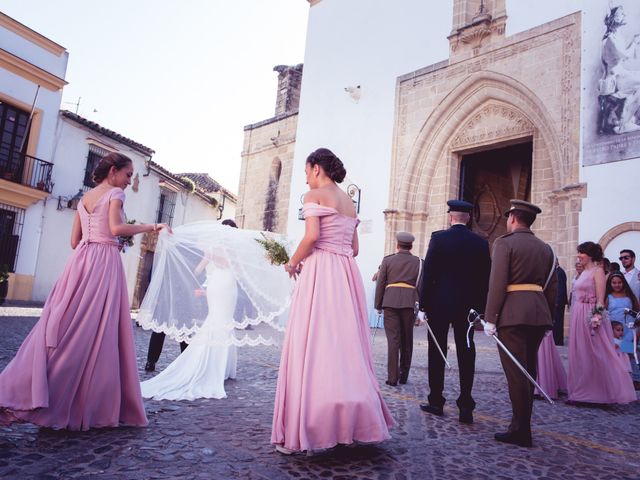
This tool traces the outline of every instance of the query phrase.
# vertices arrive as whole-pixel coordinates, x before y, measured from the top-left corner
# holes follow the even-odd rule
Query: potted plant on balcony
[[[0,305],[4,304],[8,291],[9,270],[8,265],[4,264],[0,270]]]

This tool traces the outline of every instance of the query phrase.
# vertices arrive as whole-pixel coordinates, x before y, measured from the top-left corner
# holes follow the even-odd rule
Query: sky
[[[238,191],[244,126],[270,118],[274,115],[277,89],[277,73],[272,70],[275,65],[303,63],[309,4],[307,0],[183,0],[178,2],[165,0],[1,0],[0,11],[66,48],[70,55],[61,107],[87,118],[155,150],[153,160],[175,173],[190,172],[206,172],[233,193]]]

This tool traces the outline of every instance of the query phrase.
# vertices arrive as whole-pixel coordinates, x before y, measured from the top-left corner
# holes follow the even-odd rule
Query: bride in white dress
[[[264,323],[278,330],[283,330],[291,289],[291,282],[280,267],[270,265],[261,246],[254,239],[261,238],[258,232],[222,227],[216,222],[201,222],[177,227],[172,235],[161,236],[157,245],[152,278],[136,321],[144,328],[162,331],[176,340],[189,342],[189,347],[164,370],[154,377],[141,383],[142,397],[160,400],[193,400],[199,398],[225,399],[224,381],[236,378],[237,346],[273,344],[275,339],[267,334],[272,330],[258,327],[254,330],[247,330],[246,326]],[[194,310],[185,304],[196,300],[188,293],[202,292],[199,277],[204,269],[206,273],[206,294],[208,313],[204,319],[184,317],[183,312]],[[187,257],[201,259],[193,272],[188,266]]]
[[[237,347],[229,341],[233,336],[233,318],[237,296],[237,288],[235,279],[229,268],[229,264],[223,258],[204,258],[195,271],[196,276],[204,267],[206,271],[206,295],[208,307],[208,314],[199,330],[194,336],[188,348],[181,354],[163,371],[151,379],[141,383],[142,394],[144,398],[175,400],[193,400],[199,398],[211,398],[220,399],[226,397],[224,382],[227,378],[236,379]]]

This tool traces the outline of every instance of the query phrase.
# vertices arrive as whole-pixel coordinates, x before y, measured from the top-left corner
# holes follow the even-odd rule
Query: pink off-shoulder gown
[[[320,235],[311,254],[305,259],[303,268],[294,290],[279,370],[272,427],[271,442],[294,451],[312,451],[355,442],[379,442],[390,438],[388,429],[394,422],[382,397],[374,371],[369,336],[364,288],[359,270],[353,257],[352,239],[359,220],[341,214],[332,208],[315,204],[304,204],[303,209],[304,217],[315,216],[320,217]]]
[[[15,356],[0,375],[0,423],[27,422],[56,429],[85,430],[96,427],[109,427],[121,425],[142,426],[147,424],[140,388],[125,277],[116,237],[110,234],[108,223],[109,202],[116,199],[125,201],[122,189],[114,188],[103,195],[91,213],[87,212],[81,200],[78,208],[82,229],[82,240],[72,254],[46,302],[41,317],[24,341]]]

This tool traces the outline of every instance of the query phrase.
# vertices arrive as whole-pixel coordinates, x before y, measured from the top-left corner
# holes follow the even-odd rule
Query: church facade
[[[294,239],[301,236],[305,225],[298,218],[299,200],[306,190],[303,165],[309,153],[319,147],[330,147],[346,164],[348,179],[343,186],[357,185],[361,223],[359,264],[370,294],[374,285],[367,281],[376,270],[382,256],[395,250],[395,234],[403,229],[416,234],[414,254],[424,255],[432,232],[447,227],[446,199],[461,198],[475,203],[471,228],[491,241],[505,232],[503,214],[510,198],[522,198],[540,205],[543,212],[534,225],[534,232],[554,247],[561,263],[571,277],[578,243],[588,240],[600,242],[611,260],[617,260],[619,249],[632,248],[640,255],[640,218],[635,201],[640,170],[640,65],[636,59],[636,34],[640,32],[640,6],[629,0],[621,0],[615,7],[605,0],[520,2],[515,0],[469,0],[388,2],[311,0],[299,109],[296,116],[295,149],[291,160],[288,203],[286,233]]]

